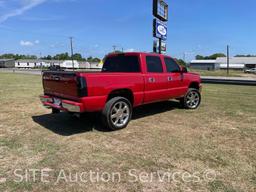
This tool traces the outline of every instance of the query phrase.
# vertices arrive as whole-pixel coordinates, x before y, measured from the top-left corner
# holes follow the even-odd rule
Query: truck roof
[[[153,53],[152,51],[152,53],[144,52],[125,52],[121,53],[111,53],[106,56],[110,56],[125,55],[155,55],[159,56],[162,55],[168,57],[169,57],[169,56],[157,53]]]

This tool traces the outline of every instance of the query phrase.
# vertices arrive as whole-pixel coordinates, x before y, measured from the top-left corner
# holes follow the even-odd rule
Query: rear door
[[[145,60],[146,64],[145,83],[145,92],[144,103],[153,103],[151,102],[166,100],[168,97],[167,93],[168,89],[168,86],[167,75],[164,71],[164,67],[161,58],[158,56],[146,56]]]
[[[174,59],[173,59],[169,57],[164,57],[167,73],[168,87],[168,93],[167,93],[170,99],[172,98],[176,98],[182,96],[186,93],[187,88],[185,85],[184,79],[184,75],[181,72],[181,68]]]

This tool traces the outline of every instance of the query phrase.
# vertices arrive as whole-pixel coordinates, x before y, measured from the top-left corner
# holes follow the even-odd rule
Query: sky
[[[113,45],[117,46],[117,49],[123,49],[126,51],[142,51],[151,52],[153,45],[152,28],[153,24],[152,7],[152,0],[0,0],[0,54],[7,53],[32,54],[45,56],[49,54],[53,55],[62,52],[70,52],[69,41],[69,37],[74,37],[74,52],[82,53],[86,57],[90,56],[101,57],[113,50]],[[227,44],[231,46],[231,55],[242,54],[256,54],[256,0],[167,0],[169,7],[168,36],[167,43],[167,54],[174,57],[181,58],[185,58],[187,61],[193,59],[197,54],[208,55],[218,52],[225,53]]]

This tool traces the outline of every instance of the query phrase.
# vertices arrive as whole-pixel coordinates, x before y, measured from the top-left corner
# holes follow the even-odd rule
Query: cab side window
[[[147,70],[148,72],[153,73],[163,73],[163,68],[162,63],[160,57],[156,56],[147,56],[146,58]]]
[[[175,60],[171,58],[166,58],[168,57],[164,58],[167,70],[167,72],[171,73],[180,72],[181,70],[179,66]]]

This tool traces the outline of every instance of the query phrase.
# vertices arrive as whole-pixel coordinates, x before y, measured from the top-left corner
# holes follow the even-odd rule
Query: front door
[[[144,103],[150,103],[158,101],[160,101],[168,99],[167,93],[168,89],[168,82],[167,75],[164,71],[163,64],[159,56],[146,56],[146,61],[147,71],[145,74],[145,90]]]
[[[172,98],[176,98],[182,96],[186,94],[187,88],[185,85],[185,83],[183,80],[183,75],[181,72],[181,68],[174,59],[167,57],[164,58],[164,59],[167,71],[168,77],[167,76],[168,82],[168,95],[170,99]]]

